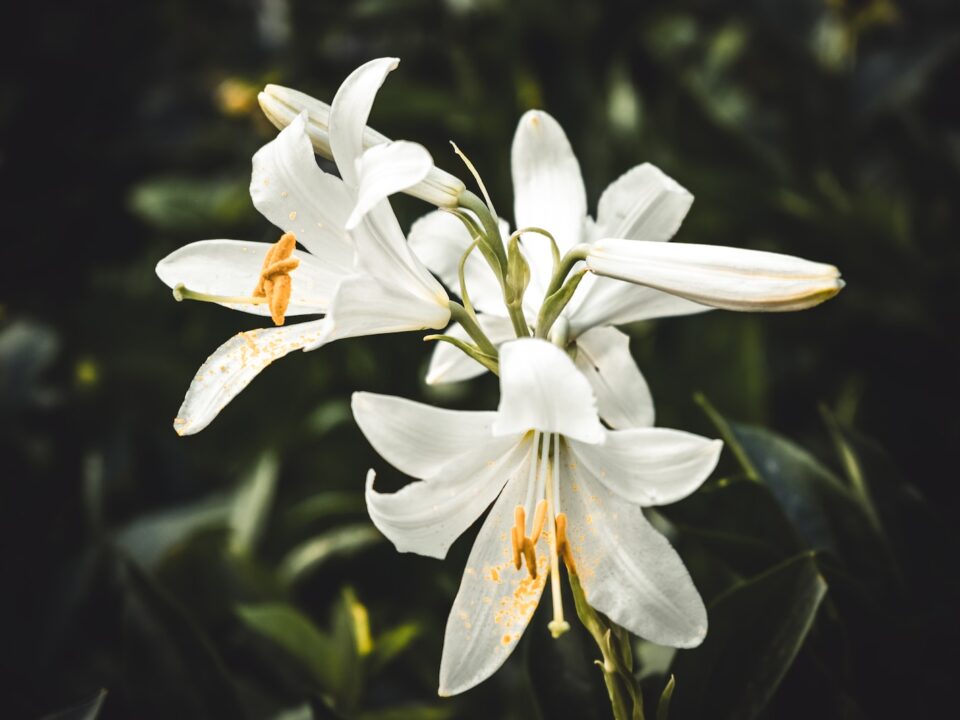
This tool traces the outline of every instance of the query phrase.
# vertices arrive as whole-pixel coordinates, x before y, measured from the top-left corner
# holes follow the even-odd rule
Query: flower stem
[[[486,335],[473,315],[467,311],[464,307],[455,301],[449,300],[449,307],[452,319],[459,323],[484,353],[495,358],[499,356],[496,348]]]

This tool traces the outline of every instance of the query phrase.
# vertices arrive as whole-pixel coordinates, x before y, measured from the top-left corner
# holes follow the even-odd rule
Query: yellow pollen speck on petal
[[[281,198],[285,198],[288,196],[288,192],[286,191],[282,191],[280,195],[281,195]]]
[[[297,215],[297,211],[291,211],[288,216],[291,221],[297,220],[296,219]]]
[[[508,634],[504,634],[501,639],[501,643],[504,645],[509,645],[512,640],[512,635]]]

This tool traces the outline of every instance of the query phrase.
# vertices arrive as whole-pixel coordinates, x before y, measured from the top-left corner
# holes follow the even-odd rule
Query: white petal
[[[481,375],[488,370],[454,346],[445,342],[437,342],[432,355],[425,382],[431,385],[467,380]],[[497,346],[515,337],[512,324],[509,319],[487,314],[478,314],[479,324],[493,344]],[[457,323],[447,328],[443,333],[468,342],[472,342],[465,330]]]
[[[456,294],[460,293],[458,270],[461,257],[473,241],[461,221],[446,211],[433,211],[417,220],[411,227],[408,239],[411,248],[418,258]],[[475,308],[485,313],[505,315],[506,311],[499,282],[479,250],[474,250],[465,264],[464,277],[468,292]],[[502,234],[506,230],[504,221],[500,221]]]
[[[576,461],[593,477],[624,500],[644,506],[664,505],[683,499],[695,491],[709,476],[717,464],[722,448],[722,442],[678,430],[647,427],[607,431],[605,444],[593,446],[570,441]]]
[[[506,435],[536,429],[545,432],[555,432],[589,443],[602,442],[604,432],[598,417],[594,395],[589,383],[566,353],[549,342],[532,338],[506,342],[500,350],[501,399],[492,431],[497,435]]]
[[[486,679],[500,667],[516,646],[538,604],[549,570],[546,542],[541,538],[537,545],[538,573],[536,580],[530,578],[525,568],[516,571],[512,561],[511,534],[516,506],[526,503],[527,485],[531,443],[527,440],[527,460],[510,476],[504,489],[484,523],[472,548],[460,587],[447,622],[440,671],[439,695],[446,696],[461,693]],[[534,507],[527,507],[527,516],[531,517]]]
[[[178,249],[159,262],[156,268],[157,276],[172,289],[180,283],[195,292],[223,296],[250,296],[258,283],[264,258],[272,244],[219,239],[194,242]],[[322,313],[327,309],[341,277],[311,254],[295,250],[292,256],[300,260],[300,265],[291,272],[292,288],[290,304],[286,311],[287,316]],[[226,307],[257,315],[270,316],[267,304],[258,305],[219,303]]]
[[[629,337],[614,328],[594,328],[577,338],[576,366],[588,380],[596,396],[599,415],[613,428],[646,427],[654,425],[654,404],[647,384],[635,362],[629,348]]]
[[[610,237],[651,241],[666,241],[674,236],[693,202],[692,194],[652,164],[642,164],[626,172],[605,190],[599,201],[595,237]]]
[[[571,335],[576,337],[592,328],[607,325],[618,325],[658,318],[694,314],[714,309],[687,299],[648,287],[590,274],[583,278],[569,307],[565,313],[570,324]]]
[[[390,195],[407,189],[423,180],[433,166],[433,160],[429,153],[421,144],[403,141],[397,141],[372,147],[364,152],[359,162],[357,194],[357,203],[345,225],[348,230],[355,228],[365,214],[381,201]]]
[[[379,58],[370,61],[356,69],[344,80],[335,96],[331,106],[329,135],[332,152],[338,168],[345,182],[352,187],[357,187],[358,175],[357,163],[363,152],[363,135],[377,92],[388,74],[400,64],[398,58]]]
[[[412,552],[429,557],[444,558],[450,546],[496,499],[508,478],[520,467],[529,451],[529,443],[518,442],[518,438],[500,438],[491,442],[489,435],[485,443],[477,443],[434,477],[411,483],[395,493],[379,494],[373,488],[373,470],[368,475],[366,493],[367,508],[374,525],[393,543],[399,552]]]
[[[588,602],[615,622],[635,634],[658,644],[676,647],[695,647],[701,643],[707,631],[707,617],[705,607],[682,561],[666,539],[655,530],[645,518],[640,506],[625,502],[609,491],[564,451],[564,477],[561,482],[561,507],[568,517],[568,535],[577,568]]]
[[[352,398],[352,407],[355,420],[369,442],[385,460],[405,474],[421,479],[436,475],[444,466],[476,448],[489,443],[492,437],[490,429],[495,416],[495,412],[459,411],[440,408],[397,397],[357,391]]]
[[[339,178],[324,172],[318,166],[305,128],[306,116],[300,115],[272,141],[261,148],[253,157],[250,193],[254,205],[271,223],[296,236],[298,241],[335,273],[348,274],[354,265],[354,250],[353,243],[344,228],[353,201],[350,192]]]
[[[323,343],[344,338],[428,329],[439,329],[446,326],[450,318],[450,312],[446,300],[434,297],[426,300],[420,296],[411,294],[405,289],[366,275],[354,275],[341,282],[331,304],[327,319],[330,325],[329,331],[322,339]]]
[[[253,378],[274,361],[295,350],[321,345],[328,326],[326,319],[286,326],[246,331],[236,335],[222,345],[204,362],[191,383],[174,424],[175,430],[181,435],[195,434],[205,428],[233,398],[245,388]]]
[[[835,295],[844,286],[836,267],[782,254],[720,246],[610,239],[603,239],[591,246],[587,259],[587,266],[596,273],[656,288],[703,304],[734,310],[781,311],[799,310],[818,304]]]

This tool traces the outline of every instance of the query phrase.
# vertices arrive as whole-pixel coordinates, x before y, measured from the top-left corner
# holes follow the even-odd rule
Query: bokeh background
[[[580,159],[592,208],[606,184],[637,163],[652,161],[691,190],[697,199],[676,240],[769,249],[837,264],[849,285],[835,300],[806,313],[771,315],[712,313],[631,327],[632,348],[655,394],[659,423],[742,442],[746,463],[729,453],[704,491],[663,514],[711,609],[711,646],[676,657],[643,643],[636,645],[650,716],[669,671],[677,674],[672,717],[919,717],[952,688],[957,641],[958,371],[960,144],[960,6],[950,0],[843,0],[657,1],[437,0],[329,2],[300,0],[158,0],[141,4],[92,0],[84,3],[7,3],[0,19],[0,180],[6,229],[0,266],[0,578],[0,716],[9,717],[108,718],[292,718],[607,717],[609,712],[589,641],[578,631],[552,643],[539,613],[517,653],[493,679],[459,699],[435,697],[443,627],[473,535],[460,539],[445,562],[396,554],[365,519],[361,483],[372,465],[393,488],[406,481],[373,453],[349,417],[349,395],[360,388],[460,407],[494,407],[498,393],[493,378],[438,390],[422,384],[429,350],[417,334],[345,341],[309,354],[296,353],[266,371],[200,436],[178,439],[170,425],[194,370],[216,346],[257,319],[198,303],[176,304],[152,271],[162,256],[195,239],[225,237],[272,241],[278,232],[254,212],[247,193],[251,154],[276,133],[256,108],[256,90],[274,81],[330,101],[341,80],[362,61],[387,54],[403,58],[378,97],[371,124],[389,136],[422,141],[442,168],[466,176],[446,142],[453,138],[477,164],[502,214],[510,216],[509,144],[522,111],[539,106],[560,119]],[[405,227],[428,208],[403,196],[393,203]]]

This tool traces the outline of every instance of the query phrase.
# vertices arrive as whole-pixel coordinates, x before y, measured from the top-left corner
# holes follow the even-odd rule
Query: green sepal
[[[537,322],[537,337],[547,338],[551,327],[573,296],[576,290],[587,271],[583,269],[572,275],[567,282],[562,285],[559,290],[546,297],[540,311]]]
[[[465,342],[462,340],[449,335],[436,334],[423,337],[425,341],[440,341],[450,343],[495,374],[499,376],[499,366],[497,358],[481,351],[478,347]]]
[[[505,299],[508,304],[519,308],[522,304],[522,300],[531,278],[530,266],[520,249],[519,236],[513,235],[510,240],[507,253],[508,261],[507,281],[505,289]]]

